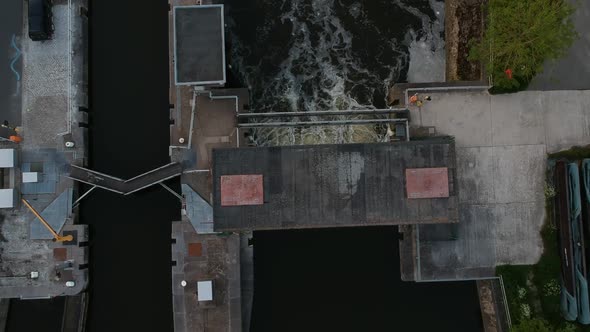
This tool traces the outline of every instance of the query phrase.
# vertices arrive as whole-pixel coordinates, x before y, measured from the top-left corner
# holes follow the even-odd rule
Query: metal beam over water
[[[320,111],[308,112],[304,111],[288,112],[279,112],[257,113],[238,113],[237,116],[239,118],[252,118],[259,117],[263,118],[274,117],[293,117],[316,116],[340,116],[363,115],[379,115],[386,114],[405,113],[409,113],[409,110],[402,108],[393,108],[389,109],[384,109],[362,110],[349,110],[327,111]]]
[[[93,186],[83,194],[72,204],[72,208],[73,208],[77,207],[83,198],[84,198],[93,191],[96,187],[97,186]]]
[[[276,122],[252,123],[240,123],[237,125],[239,128],[243,128],[286,127],[320,126],[347,125],[377,124],[384,123],[407,123],[407,119],[352,119],[348,120],[343,120],[309,121]]]
[[[183,201],[183,197],[171,188],[162,182],[158,183],[165,189],[171,193],[181,201],[181,204]]]

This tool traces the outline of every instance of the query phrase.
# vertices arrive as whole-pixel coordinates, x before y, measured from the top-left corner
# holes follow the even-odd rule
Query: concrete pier
[[[172,245],[172,283],[174,310],[174,327],[176,332],[193,331],[242,331],[242,321],[240,279],[240,239],[238,235],[197,234],[190,223],[182,221],[172,223],[172,234],[174,243]],[[213,281],[213,287],[212,300],[204,301],[198,301],[197,285],[198,281]]]
[[[10,123],[10,127],[15,127],[10,135],[18,135],[21,139],[20,143],[1,140],[0,149],[12,149],[16,150],[14,166],[2,169],[9,180],[4,182],[4,188],[13,190],[16,204],[12,207],[0,210],[1,221],[0,229],[2,258],[0,262],[0,298],[36,298],[78,294],[84,290],[88,282],[88,269],[87,227],[77,224],[77,210],[72,208],[72,203],[78,195],[78,189],[74,182],[66,177],[67,164],[86,165],[87,117],[87,20],[82,9],[89,5],[86,0],[55,1],[52,9],[55,28],[53,39],[41,43],[28,39],[27,2],[23,2],[25,16],[20,47],[22,53],[21,108],[22,122]],[[70,234],[74,236],[74,242],[51,242],[51,235],[25,207],[19,204],[21,197],[26,199],[61,235]],[[34,180],[24,180],[24,174],[35,174]]]

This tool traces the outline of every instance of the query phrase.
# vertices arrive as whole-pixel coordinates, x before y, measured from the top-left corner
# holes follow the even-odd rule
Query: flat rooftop
[[[175,84],[180,85],[223,85],[226,81],[225,58],[225,47],[223,5],[200,5],[196,6],[175,6],[173,10],[174,38],[174,64]]]
[[[359,144],[219,149],[212,150],[214,230],[219,231],[232,231],[356,226],[443,223],[457,222],[458,218],[455,179],[455,161],[454,142],[449,139],[396,143]],[[448,189],[448,197],[409,198],[406,191],[406,169],[447,168],[445,189]],[[229,176],[260,175],[259,179],[262,183],[262,193],[258,193],[259,185],[256,181],[235,181]],[[249,190],[262,195],[262,200],[251,196]],[[240,188],[228,188],[228,184],[236,183]],[[244,204],[239,203],[240,197],[248,198]],[[227,198],[221,196],[234,194],[241,196]],[[429,184],[423,184],[430,190]]]

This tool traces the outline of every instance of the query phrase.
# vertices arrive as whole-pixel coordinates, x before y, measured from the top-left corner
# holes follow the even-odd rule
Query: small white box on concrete
[[[39,179],[38,172],[23,172],[22,175],[22,182],[25,183],[35,183],[39,181]]]
[[[197,293],[198,301],[212,301],[213,299],[213,285],[212,281],[201,281],[197,282]]]
[[[0,208],[14,208],[15,206],[15,196],[14,189],[0,189]]]
[[[10,168],[14,167],[15,163],[15,155],[16,153],[14,149],[0,149],[0,168]]]

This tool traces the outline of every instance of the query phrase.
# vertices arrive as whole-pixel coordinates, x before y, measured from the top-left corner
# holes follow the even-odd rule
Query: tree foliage
[[[571,45],[577,36],[571,18],[574,8],[567,0],[489,0],[487,7],[487,26],[481,41],[472,43],[469,59],[473,61],[481,61],[485,64],[488,74],[492,75],[494,86],[504,90],[517,90],[525,87],[535,74],[541,72],[545,61],[561,57]],[[508,69],[512,71],[512,79],[504,72]]]

